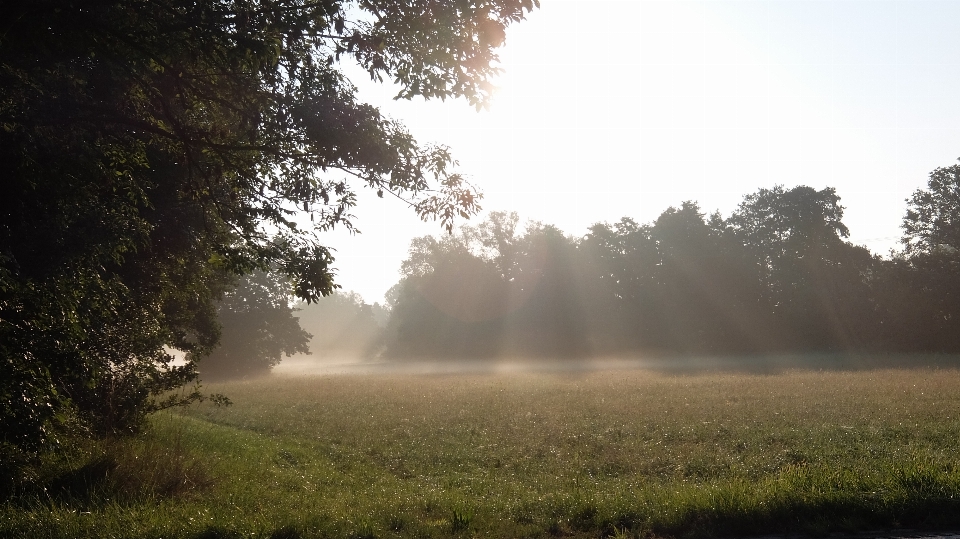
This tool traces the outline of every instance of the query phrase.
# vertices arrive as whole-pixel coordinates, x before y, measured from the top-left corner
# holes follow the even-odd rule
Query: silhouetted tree
[[[429,236],[413,239],[408,258],[401,265],[401,280],[392,292],[391,313],[385,334],[386,356],[400,358],[465,358],[488,357],[499,354],[501,343],[499,320],[508,308],[507,282],[494,260],[496,248],[480,243],[476,227],[462,226],[455,233],[439,238]]]
[[[904,233],[902,241],[907,255],[919,253],[932,254],[951,254],[960,251],[960,163],[949,167],[941,167],[934,170],[929,177],[927,188],[916,190],[908,201],[908,207],[902,226]]]
[[[576,358],[588,356],[591,351],[582,275],[576,243],[554,226],[535,224],[529,227],[522,241],[528,248],[521,255],[517,274],[509,291],[514,302],[511,311],[504,321],[503,329],[506,353],[523,357]]]
[[[960,249],[960,164],[936,169],[930,175],[927,188],[918,190],[907,200],[908,206],[903,222],[903,252],[896,254],[892,260],[884,263],[875,280],[874,292],[879,302],[883,328],[883,342],[888,348],[903,351],[938,352],[960,352]]]
[[[763,262],[749,244],[743,241],[719,213],[715,213],[707,220],[713,239],[711,268],[713,295],[717,319],[723,327],[723,333],[713,345],[716,351],[733,353],[766,351],[777,348],[771,317],[773,309],[762,278],[764,267]]]
[[[309,353],[308,343],[311,335],[302,329],[289,304],[292,297],[289,281],[284,277],[272,272],[257,271],[243,277],[235,288],[227,292],[218,304],[218,320],[221,326],[221,337],[219,346],[208,356],[197,360],[201,379],[208,380],[249,377],[267,374],[284,357],[299,353]]]
[[[607,354],[631,352],[660,345],[662,332],[658,310],[654,306],[657,299],[659,256],[656,243],[651,236],[650,226],[637,224],[634,220],[625,217],[613,225],[595,224],[578,244],[583,275],[582,294],[585,300],[591,347],[596,353]]]
[[[516,214],[494,213],[477,227],[462,226],[456,233],[439,239],[432,237],[417,238],[411,242],[410,255],[401,265],[402,279],[393,292],[390,320],[387,327],[385,355],[392,357],[439,357],[486,358],[512,354],[561,356],[582,355],[586,347],[582,321],[582,305],[576,300],[578,279],[574,270],[575,244],[552,226],[530,225],[522,235],[518,234]]]
[[[916,253],[908,257],[899,252],[892,259],[880,262],[872,280],[872,296],[877,303],[878,333],[876,341],[880,349],[892,352],[918,352],[922,353],[941,352],[953,353],[960,352],[960,320],[956,319],[960,311],[957,299],[960,289],[956,261],[938,254]]]
[[[669,208],[660,215],[651,229],[651,238],[656,242],[658,255],[656,308],[660,317],[659,324],[663,339],[659,344],[664,348],[681,352],[699,352],[709,350],[712,343],[718,340],[720,328],[716,326],[719,299],[714,296],[721,290],[716,287],[713,270],[717,253],[712,235],[697,204],[692,202],[684,202],[680,208]]]
[[[843,241],[850,233],[842,221],[843,209],[833,187],[818,191],[804,185],[788,190],[778,186],[748,195],[727,221],[732,230],[755,254],[760,262],[761,276],[766,296],[763,301],[770,306],[779,331],[778,339],[789,349],[812,349],[829,350],[857,346],[872,328],[873,313],[866,278],[874,261],[868,250]]]

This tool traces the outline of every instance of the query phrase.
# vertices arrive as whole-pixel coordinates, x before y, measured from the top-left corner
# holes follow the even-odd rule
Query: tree
[[[397,358],[450,357],[470,358],[493,357],[502,351],[502,317],[516,306],[511,304],[511,283],[496,260],[502,260],[493,235],[481,233],[480,229],[491,229],[494,221],[489,220],[479,227],[461,226],[454,233],[441,237],[427,236],[414,239],[411,243],[408,258],[401,263],[401,280],[392,292],[391,313],[386,329],[385,356]],[[502,240],[511,245],[514,240],[511,230],[510,237]]]
[[[653,276],[656,286],[652,308],[657,311],[655,327],[660,335],[656,343],[659,347],[678,352],[718,352],[725,351],[721,345],[732,332],[730,320],[736,312],[733,291],[728,282],[729,274],[723,271],[726,260],[722,260],[718,234],[708,224],[698,204],[687,200],[678,208],[670,207],[660,215],[651,228],[650,234],[657,247],[657,263]],[[648,323],[653,322],[648,315]]]
[[[576,243],[554,227],[530,222],[523,231],[518,230],[516,213],[494,212],[477,227],[463,226],[455,234],[438,239],[430,236],[411,241],[410,256],[401,265],[402,280],[391,292],[391,313],[385,336],[385,356],[398,358],[423,358],[574,357],[585,355],[588,347],[584,317]]]
[[[930,175],[926,189],[919,189],[907,200],[908,206],[902,224],[904,249],[884,264],[875,284],[875,294],[879,301],[884,331],[884,342],[892,348],[905,351],[936,352],[960,352],[960,249],[960,165],[936,168]]]
[[[217,305],[218,319],[221,326],[221,337],[219,346],[197,363],[200,376],[205,380],[236,378],[264,375],[280,362],[283,355],[289,356],[298,353],[309,353],[308,343],[311,337],[302,327],[289,304],[291,296],[289,283],[284,277],[272,272],[256,271],[242,277],[236,288],[227,292]]]
[[[599,223],[592,226],[578,245],[585,275],[583,297],[585,298],[594,350],[605,353],[631,352],[656,346],[662,333],[657,309],[652,307],[656,301],[659,258],[656,241],[651,237],[650,225],[640,225],[633,219],[625,217],[613,225]]]
[[[0,4],[0,167],[5,175],[0,213],[0,396],[9,404],[0,415],[0,445],[30,452],[53,440],[56,425],[74,422],[99,431],[134,430],[143,414],[180,401],[151,399],[196,377],[195,363],[175,367],[163,347],[170,345],[200,358],[217,340],[214,303],[235,275],[273,268],[290,278],[295,296],[311,302],[335,290],[332,252],[314,234],[340,225],[350,229],[358,187],[404,198],[422,219],[437,219],[449,230],[455,218],[475,214],[479,197],[456,171],[446,147],[421,145],[401,126],[355,98],[355,89],[339,70],[339,61],[355,60],[376,80],[390,79],[400,86],[398,97],[462,97],[478,107],[487,101],[505,26],[520,19],[538,3],[531,0],[483,0],[469,3],[431,0],[377,2],[281,0],[102,0],[94,2],[40,0]],[[298,214],[309,215],[311,226],[301,226]]]
[[[927,189],[919,189],[907,200],[908,208],[902,224],[904,235],[902,241],[907,255],[941,253],[954,253],[960,250],[960,164],[949,167],[939,167],[930,174]]]
[[[504,325],[506,332],[506,351],[510,356],[573,359],[587,357],[591,351],[585,308],[586,302],[583,296],[583,274],[576,242],[554,226],[534,223],[528,226],[521,243],[527,246],[521,254],[517,276],[512,281],[513,289],[509,294],[511,309]]]
[[[874,260],[867,250],[844,241],[850,232],[842,222],[843,212],[839,197],[833,188],[826,188],[818,191],[808,186],[799,186],[789,190],[777,185],[772,189],[762,189],[747,196],[726,222],[731,230],[753,253],[759,263],[764,292],[763,303],[770,306],[770,315],[779,326],[778,340],[787,348],[814,349],[836,349],[857,346],[867,339],[872,327],[873,311],[866,279]]]

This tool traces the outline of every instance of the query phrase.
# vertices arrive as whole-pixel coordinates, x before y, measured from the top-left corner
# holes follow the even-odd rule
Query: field
[[[205,387],[228,395],[234,404],[226,409],[208,405],[154,417],[146,436],[82,447],[82,456],[47,463],[46,490],[21,492],[0,509],[0,537],[378,538],[411,537],[718,537],[774,533],[811,535],[890,528],[943,529],[960,527],[960,369],[887,370],[794,372],[771,374],[719,373],[667,374],[638,370],[495,374],[283,376]]]

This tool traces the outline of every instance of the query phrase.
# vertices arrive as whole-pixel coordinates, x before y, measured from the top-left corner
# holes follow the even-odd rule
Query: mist
[[[950,213],[953,208],[929,208],[929,192],[918,192],[908,203],[905,249],[886,260],[848,241],[841,198],[833,188],[777,187],[750,192],[732,215],[706,215],[694,201],[666,209],[654,223],[640,224],[626,216],[617,223],[596,223],[581,237],[568,236],[549,224],[521,222],[518,213],[494,212],[484,221],[440,237],[426,236],[414,240],[400,270],[400,280],[387,295],[387,305],[367,305],[357,293],[339,293],[296,311],[301,327],[311,334],[311,356],[289,358],[278,372],[413,372],[426,374],[529,371],[564,372],[636,368],[682,372],[718,370],[773,372],[799,368],[848,369],[953,365],[960,348],[960,290],[952,273],[950,239],[919,216]],[[931,187],[956,184],[960,167],[955,166],[932,173]]]

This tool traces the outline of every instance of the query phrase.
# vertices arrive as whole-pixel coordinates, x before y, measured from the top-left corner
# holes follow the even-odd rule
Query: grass
[[[145,437],[86,448],[76,459],[48,464],[46,491],[21,492],[0,508],[0,537],[262,537],[266,538],[521,537],[705,537],[782,533],[814,535],[901,527],[939,529],[960,526],[960,370],[890,370],[851,372],[792,372],[771,375],[739,374],[662,375],[638,370],[571,374],[327,376],[269,378],[207,388],[231,396],[233,407],[196,406],[185,414],[157,415]]]

